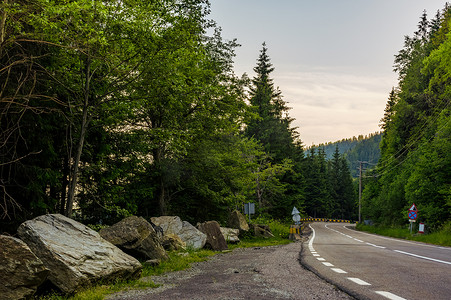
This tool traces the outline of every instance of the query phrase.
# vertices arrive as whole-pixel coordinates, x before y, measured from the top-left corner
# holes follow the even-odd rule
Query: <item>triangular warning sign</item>
[[[300,213],[296,207],[293,207],[292,214],[292,215],[296,215],[300,214]]]
[[[417,211],[417,209],[414,203],[413,203],[411,207],[410,206],[409,211]]]

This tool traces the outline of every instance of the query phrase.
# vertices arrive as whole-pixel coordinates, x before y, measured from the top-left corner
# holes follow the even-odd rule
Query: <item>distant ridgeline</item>
[[[306,157],[310,152],[311,148],[315,148],[315,152],[316,154],[319,147],[323,149],[327,160],[331,160],[337,146],[340,154],[345,156],[349,164],[352,177],[358,177],[358,173],[359,161],[365,161],[373,164],[377,163],[380,157],[380,150],[379,145],[383,133],[377,132],[366,136],[361,135],[347,139],[343,139],[339,141],[326,143],[327,144],[314,145],[306,148],[305,153]]]

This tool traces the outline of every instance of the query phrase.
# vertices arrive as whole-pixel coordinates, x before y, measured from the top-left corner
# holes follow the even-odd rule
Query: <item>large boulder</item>
[[[183,242],[185,242],[187,247],[190,247],[196,250],[203,248],[206,242],[206,235],[197,229],[187,221],[183,221],[177,216],[163,216],[159,217],[155,217],[151,218],[152,222],[163,229],[164,234],[174,234],[180,237]]]
[[[249,226],[243,214],[242,214],[237,210],[235,210],[230,214],[228,222],[229,227],[240,230],[240,232],[249,230]]]
[[[104,228],[99,231],[100,236],[118,247],[126,253],[131,255],[136,258],[149,259],[167,259],[168,256],[162,245],[157,233],[152,225],[142,217],[130,216],[115,224],[109,227]]]
[[[207,235],[206,246],[207,246],[213,250],[217,251],[221,251],[229,249],[228,248],[227,243],[222,233],[221,232],[219,223],[216,221],[207,221],[209,222],[205,222],[198,225],[198,229],[202,232]]]
[[[100,237],[98,233],[86,226],[60,214],[49,214],[22,223],[18,229],[19,236],[30,248],[37,257],[41,259],[45,267],[50,270],[48,280],[63,292],[70,293],[99,280],[134,279],[139,277],[142,267],[139,261],[125,253],[109,242]]]
[[[268,225],[260,224],[252,224],[252,231],[253,231],[255,236],[257,237],[270,238],[274,237]]]
[[[41,260],[35,256],[24,242],[16,238],[8,236],[0,235],[0,299],[24,299],[31,298],[36,291],[38,286],[44,282],[48,275],[49,271],[44,266]]]
[[[230,228],[226,227],[220,227],[221,232],[223,235],[227,243],[238,243],[240,242],[239,235],[239,229]]]

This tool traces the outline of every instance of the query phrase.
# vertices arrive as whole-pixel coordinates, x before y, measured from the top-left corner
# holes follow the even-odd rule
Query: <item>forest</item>
[[[355,210],[355,199],[349,170],[341,155],[336,154],[331,161],[326,161],[323,153],[313,151],[305,158],[302,144],[281,91],[275,87],[271,75],[273,69],[265,42],[257,56],[253,78],[233,74],[234,49],[239,46],[235,40],[225,41],[221,36],[221,30],[209,16],[209,4],[207,0],[115,1],[80,0],[66,1],[23,0],[19,1],[2,1],[0,29],[0,159],[0,219],[2,231],[13,231],[23,221],[45,213],[60,213],[88,224],[111,224],[130,214],[148,217],[163,215],[178,215],[190,222],[210,220],[226,221],[230,211],[241,208],[245,202],[255,202],[258,214],[277,219],[289,218],[294,205],[307,215],[353,218]]]
[[[398,75],[398,86],[393,88],[388,97],[384,115],[380,125],[383,131],[383,135],[380,146],[381,150],[381,157],[376,167],[366,173],[365,186],[362,197],[362,216],[384,226],[397,226],[408,223],[408,210],[414,203],[418,211],[418,221],[423,223],[431,230],[449,228],[451,212],[451,117],[450,113],[451,89],[451,10],[447,3],[444,9],[437,11],[433,18],[429,19],[426,11],[421,15],[417,31],[411,36],[405,36],[404,46],[395,57],[394,68]]]
[[[380,155],[380,142],[382,137],[382,133],[376,132],[365,136],[361,135],[357,137],[348,138],[333,142],[317,145],[319,146],[314,145],[307,148],[304,153],[307,154],[312,147],[317,149],[321,148],[325,151],[326,160],[332,159],[337,147],[339,152],[339,153],[345,157],[347,161],[353,178],[359,177],[359,162],[364,162],[368,163],[369,167],[373,167],[379,161]]]
[[[357,219],[358,195],[347,160],[337,147],[330,158],[326,158],[324,147],[304,149],[298,128],[293,128],[288,105],[272,77],[273,67],[265,42],[256,57],[253,77],[236,75],[233,70],[235,50],[239,46],[236,40],[224,40],[214,20],[209,19],[209,0],[113,0],[109,1],[87,0],[62,1],[56,0],[2,0],[0,9],[0,231],[13,233],[21,222],[45,213],[60,213],[88,224],[112,224],[129,215],[145,216],[176,215],[190,222],[213,220],[225,222],[230,211],[242,208],[244,203],[255,202],[258,215],[276,219],[291,218],[290,212],[295,205],[304,216]],[[436,227],[449,220],[450,204],[450,90],[449,85],[451,60],[450,10],[446,8],[431,21],[424,16],[414,37],[406,37],[405,46],[396,57],[395,66],[401,82],[390,94],[382,124],[381,157],[377,167],[365,175],[363,202],[364,217],[383,223],[400,223],[406,221],[408,205],[414,200],[424,220]]]

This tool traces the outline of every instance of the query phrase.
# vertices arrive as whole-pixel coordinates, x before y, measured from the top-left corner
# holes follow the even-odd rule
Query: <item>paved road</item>
[[[309,241],[304,243],[301,261],[305,266],[332,283],[359,299],[435,299],[451,299],[451,248],[389,238],[356,231],[346,225],[338,223],[311,223],[312,232]]]

